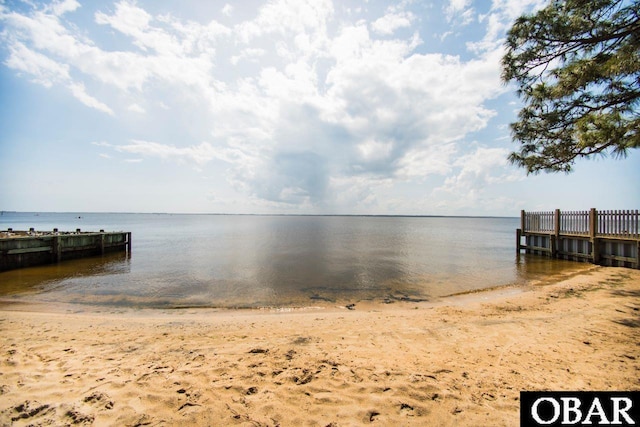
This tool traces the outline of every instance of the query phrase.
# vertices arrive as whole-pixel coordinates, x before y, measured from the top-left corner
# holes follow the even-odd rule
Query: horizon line
[[[465,215],[427,214],[370,214],[348,213],[235,213],[213,212],[204,213],[172,212],[136,212],[130,211],[126,212],[92,211],[28,211],[6,210],[0,210],[0,214],[10,213],[31,214],[117,214],[140,215],[185,215],[218,216],[291,216],[310,217],[314,216],[325,217],[397,217],[418,218],[422,217],[443,218],[518,218],[520,214],[512,216],[498,215],[475,215],[469,214]]]

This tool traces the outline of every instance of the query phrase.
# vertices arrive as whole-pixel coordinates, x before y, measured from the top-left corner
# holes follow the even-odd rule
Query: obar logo
[[[640,426],[640,392],[520,392],[520,421],[521,427],[556,426]]]

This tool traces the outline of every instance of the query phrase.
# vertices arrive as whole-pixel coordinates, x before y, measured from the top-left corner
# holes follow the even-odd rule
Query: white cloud
[[[465,26],[469,24],[473,21],[475,13],[473,7],[470,7],[470,0],[450,0],[448,5],[444,6],[444,11],[448,22],[455,22],[461,26]]]
[[[436,36],[440,41],[444,41],[445,39],[455,33],[452,32],[454,31],[447,31],[439,35],[436,35]]]
[[[136,103],[133,103],[127,107],[127,110],[133,112],[142,114],[146,113],[146,111],[143,107]]]
[[[23,15],[13,12],[4,14],[2,18],[11,31],[7,41],[12,51],[21,45],[29,45],[29,49],[39,54],[30,58],[36,67],[41,66],[43,57],[49,58],[49,63],[63,63],[62,67],[68,69],[64,80],[70,80],[69,70],[73,67],[106,83],[113,84],[120,88],[125,88],[131,86],[139,86],[146,77],[143,73],[142,79],[136,68],[135,54],[123,52],[107,53],[71,34],[60,22],[57,16],[38,11],[30,15]]]
[[[387,9],[373,21],[362,20],[364,9],[352,21],[338,14],[329,0],[308,3],[295,0],[269,0],[245,21],[236,20],[229,27],[203,17],[197,22],[167,14],[158,16],[134,1],[119,1],[113,6],[100,7],[92,15],[100,33],[110,33],[106,42],[70,19],[79,5],[71,0],[45,8],[22,13],[2,10],[3,36],[10,54],[4,64],[45,86],[63,85],[84,105],[115,117],[114,110],[144,113],[171,135],[185,135],[184,140],[173,141],[155,129],[136,129],[137,138],[124,145],[103,145],[117,152],[137,155],[135,162],[152,157],[205,167],[216,158],[228,163],[225,176],[234,189],[257,200],[301,206],[354,203],[371,207],[382,199],[377,189],[387,189],[395,183],[415,183],[438,177],[443,184],[438,192],[450,194],[454,189],[475,188],[471,178],[479,176],[486,182],[498,182],[502,176],[471,168],[479,154],[493,157],[487,168],[505,168],[497,160],[505,151],[473,151],[461,143],[472,133],[486,128],[496,113],[486,103],[508,90],[500,83],[501,38],[514,8],[510,2],[495,0],[490,13],[482,18],[486,37],[470,45],[472,56],[432,52],[422,41],[420,30],[398,31],[420,24],[408,1]],[[444,11],[455,25],[465,24],[475,12],[469,0],[451,0]],[[228,3],[219,11],[230,18],[241,14]],[[524,8],[535,0],[520,1]],[[461,164],[456,159],[463,158],[469,164]]]
[[[99,24],[107,24],[111,26],[124,34],[134,36],[143,34],[145,30],[149,29],[149,24],[152,19],[151,15],[142,9],[136,6],[135,3],[124,0],[117,3],[114,15],[108,15],[102,12],[95,13],[95,21]]]
[[[273,0],[260,8],[258,16],[254,20],[242,22],[234,29],[242,42],[248,43],[258,37],[268,34],[298,34],[308,32],[318,34],[323,34],[326,28],[327,21],[334,11],[332,2],[328,0],[320,0],[308,3],[296,0]]]
[[[470,0],[449,0],[449,4],[446,7],[447,12],[450,13],[458,13],[468,8],[469,4],[470,4]]]
[[[369,140],[361,143],[356,146],[362,158],[365,162],[378,161],[382,161],[386,160],[391,153],[393,148],[393,141],[387,141],[385,142],[373,140]]]
[[[415,178],[425,177],[432,174],[441,175],[446,175],[450,173],[453,168],[452,160],[457,151],[454,143],[444,143],[442,144],[434,144],[427,147],[416,147],[408,151],[402,159],[398,163],[399,168],[397,173],[399,177],[408,180]]]
[[[226,3],[221,10],[222,13],[227,16],[231,16],[232,13],[234,8],[233,7],[231,4],[227,3]]]
[[[218,153],[210,143],[204,142],[198,145],[183,147],[177,147],[174,145],[163,144],[155,142],[139,140],[132,140],[130,144],[124,145],[111,145],[116,151],[137,154],[150,157],[156,157],[167,160],[183,161],[192,162],[200,166],[218,157]]]
[[[507,183],[521,180],[525,177],[522,172],[516,171],[508,165],[506,158],[509,150],[502,148],[493,148],[479,145],[474,142],[472,151],[457,157],[452,166],[454,173],[448,176],[442,185],[434,189],[431,193],[430,199],[436,203],[429,207],[447,214],[455,214],[459,212],[510,212],[517,203],[515,199],[502,195],[500,190],[496,193],[495,188]]]
[[[397,29],[402,28],[410,27],[415,17],[412,12],[401,11],[403,12],[394,12],[385,14],[384,16],[378,19],[371,24],[372,29],[377,33],[385,35],[393,34]]]
[[[393,180],[389,178],[382,178],[358,176],[341,176],[339,177],[331,177],[329,183],[330,192],[332,195],[332,205],[339,209],[349,210],[351,211],[361,209],[363,213],[373,209],[379,212],[381,200],[377,197],[379,192],[389,189],[393,184]]]
[[[69,70],[69,66],[65,64],[61,64],[45,55],[39,53],[30,49],[20,42],[16,42],[9,47],[10,55],[5,64],[11,68],[24,72],[32,76],[33,81],[41,84],[46,87],[50,87],[55,83],[63,81],[67,81],[70,79]]]
[[[12,43],[20,43],[17,37],[29,43],[41,53],[71,65],[81,72],[101,82],[122,89],[134,88],[140,92],[150,79],[156,78],[176,84],[183,84],[203,90],[215,84],[210,77],[213,65],[211,55],[215,38],[225,33],[225,28],[213,21],[205,26],[193,23],[186,25],[175,25],[169,20],[170,29],[152,25],[156,21],[145,11],[130,2],[118,2],[114,16],[97,11],[95,17],[97,23],[109,25],[116,30],[132,38],[134,44],[139,48],[154,53],[142,55],[133,51],[111,51],[103,50],[79,36],[74,36],[62,25],[57,16],[41,12],[37,12],[29,16],[12,13],[6,14],[3,18],[14,31]],[[165,24],[157,20],[158,25]]]
[[[482,40],[469,42],[467,44],[468,48],[473,52],[479,53],[494,50],[498,50],[503,46],[505,33],[513,23],[515,19],[521,15],[526,11],[535,11],[545,6],[548,2],[544,0],[493,0],[491,9],[488,13],[479,17],[481,23],[486,24],[486,31]]]
[[[383,42],[369,40],[366,30],[353,28],[345,30],[347,43],[342,44],[340,38],[335,40],[338,45],[334,51],[337,63],[326,78],[331,85],[328,93],[336,100],[330,105],[342,107],[333,112],[332,119],[341,122],[355,133],[395,134],[397,138],[403,136],[420,143],[424,141],[452,141],[460,138],[467,133],[484,127],[493,113],[482,106],[485,100],[496,96],[503,91],[498,75],[494,76],[484,71],[491,68],[497,70],[499,65],[490,62],[494,58],[485,58],[464,63],[457,57],[434,54],[411,54],[412,41],[401,43],[394,41]]]
[[[62,0],[60,1],[56,1],[51,4],[50,7],[53,12],[56,16],[60,16],[66,13],[74,11],[81,6],[76,0]]]
[[[89,107],[108,114],[112,116],[114,115],[114,111],[105,104],[101,102],[87,93],[83,83],[70,83],[68,86],[72,93],[74,97],[84,104]]]
[[[101,147],[111,147],[113,146],[109,143],[105,141],[94,141],[90,144],[93,145]]]
[[[225,120],[226,129],[217,126],[217,137],[233,137],[237,158],[231,158],[233,183],[259,197],[274,201],[319,203],[322,198],[335,191],[332,186],[337,182],[350,182],[353,174],[360,183],[396,179],[408,181],[434,175],[446,175],[452,171],[456,145],[466,134],[484,128],[495,113],[482,105],[486,100],[497,96],[505,91],[499,79],[499,63],[491,54],[465,63],[459,57],[436,54],[425,55],[412,52],[421,43],[418,35],[405,40],[378,40],[372,37],[364,24],[343,27],[318,58],[326,58],[334,62],[323,79],[315,59],[304,56],[283,68],[269,67],[262,69],[258,79],[245,80],[235,93],[234,100],[222,100],[221,104],[238,110],[247,105],[253,108],[243,111],[245,119],[236,125]],[[373,193],[353,192],[369,203],[375,199]],[[293,158],[305,166],[303,171],[290,165]]]
[[[23,41],[30,44],[33,49],[63,57],[77,56],[85,53],[89,46],[81,45],[76,39],[61,23],[58,16],[39,11],[29,15],[23,15],[13,12],[3,15],[3,19],[12,30],[9,42],[12,44],[16,42]]]
[[[509,150],[502,148],[491,148],[480,146],[475,151],[461,156],[454,162],[453,166],[460,169],[457,174],[449,177],[445,180],[444,185],[436,190],[448,192],[456,195],[461,198],[465,198],[472,200],[477,197],[489,184],[494,184],[513,181],[521,179],[523,175],[508,168],[508,163],[507,158]]]
[[[253,62],[258,62],[260,58],[267,53],[265,49],[259,48],[246,48],[241,51],[239,55],[235,55],[230,58],[230,62],[234,65],[236,65],[242,60],[247,60]]]

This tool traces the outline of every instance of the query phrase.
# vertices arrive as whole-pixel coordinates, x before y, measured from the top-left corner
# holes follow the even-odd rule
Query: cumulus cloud
[[[330,0],[320,0],[312,2],[306,2],[295,0],[276,0],[269,2],[260,8],[258,16],[253,20],[243,22],[236,26],[235,31],[241,41],[246,43],[268,34],[291,35],[296,35],[308,32],[316,36],[324,34],[326,30],[327,21],[332,15],[334,11],[333,4]]]
[[[371,25],[372,29],[377,33],[385,35],[393,34],[397,29],[402,28],[410,27],[415,17],[412,12],[401,11],[403,12],[394,12],[388,13],[374,21]]]
[[[523,179],[523,173],[507,169],[507,157],[509,150],[502,148],[492,148],[476,145],[475,150],[459,157],[453,162],[454,174],[447,177],[443,185],[434,190],[434,194],[447,194],[452,197],[447,200],[449,204],[457,208],[478,206],[486,189],[491,185],[511,182]]]
[[[2,37],[8,48],[7,66],[45,86],[62,85],[83,105],[114,117],[121,111],[143,113],[159,127],[183,122],[183,128],[171,128],[173,137],[129,138],[127,143],[100,145],[116,152],[139,155],[139,159],[170,160],[203,168],[215,159],[226,162],[226,180],[238,191],[267,202],[302,206],[353,205],[372,206],[379,202],[376,191],[401,183],[419,183],[437,175],[443,183],[437,191],[444,193],[478,188],[476,182],[496,182],[509,177],[492,171],[504,171],[506,150],[487,147],[471,152],[462,142],[472,133],[486,128],[496,113],[486,103],[507,91],[500,81],[501,38],[511,17],[541,0],[495,1],[489,13],[480,17],[486,29],[484,37],[469,46],[470,58],[424,50],[423,34],[413,27],[418,19],[406,2],[387,8],[370,21],[345,19],[331,1],[266,0],[252,16],[228,26],[204,17],[197,22],[166,14],[156,14],[133,1],[124,0],[98,6],[92,16],[98,30],[114,33],[113,40],[127,40],[114,49],[72,21],[80,6],[75,0],[67,0],[21,12],[0,8],[0,17],[5,28]],[[469,0],[450,0],[443,12],[452,25],[466,25],[476,14]],[[229,4],[216,11],[230,18],[240,14]],[[205,138],[189,136],[197,126],[204,129]],[[168,114],[184,115],[183,121],[168,120]],[[189,116],[198,116],[197,124],[190,122]],[[184,140],[176,141],[177,134],[185,134]]]

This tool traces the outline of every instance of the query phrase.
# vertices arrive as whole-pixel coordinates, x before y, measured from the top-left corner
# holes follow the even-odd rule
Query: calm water
[[[131,257],[120,253],[104,256],[0,273],[0,297],[35,301],[69,302],[125,306],[173,307],[186,306],[226,307],[301,306],[354,303],[365,300],[384,302],[425,300],[461,292],[528,281],[585,268],[584,264],[533,257],[515,257],[515,230],[519,224],[519,218],[381,217],[334,216],[250,216],[218,215],[5,213],[0,218],[0,229],[29,230],[51,230],[56,227],[63,231],[84,230],[131,231],[133,245]]]

